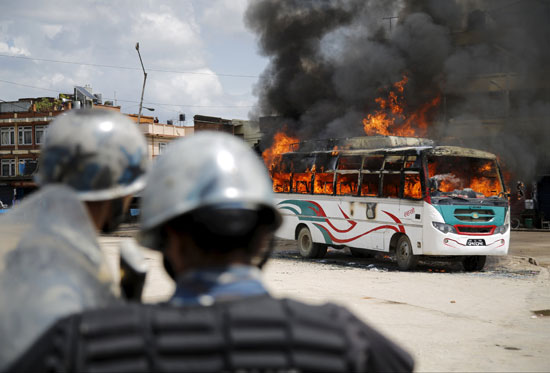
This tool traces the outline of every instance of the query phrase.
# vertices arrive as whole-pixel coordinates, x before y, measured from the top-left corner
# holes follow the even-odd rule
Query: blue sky
[[[139,41],[141,53],[148,75],[143,105],[155,108],[154,115],[164,121],[177,117],[179,113],[185,113],[189,125],[194,114],[219,116],[230,118],[247,119],[249,111],[256,101],[252,93],[253,87],[268,61],[259,55],[255,37],[244,27],[243,18],[248,0],[174,0],[170,1],[122,0],[113,1],[93,0],[74,1],[58,0],[2,0],[0,16],[0,100],[14,100],[25,97],[54,96],[58,93],[71,92],[75,85],[90,85],[95,93],[102,93],[104,99],[114,100],[116,94],[117,102],[125,113],[137,113],[143,78],[141,70],[48,62],[30,59],[42,59],[91,64],[141,68],[134,44]],[[152,71],[154,69],[195,73],[171,73]],[[244,75],[252,77],[232,77],[223,75]]]

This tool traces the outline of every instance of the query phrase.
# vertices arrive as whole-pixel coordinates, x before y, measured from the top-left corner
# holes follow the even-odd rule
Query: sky
[[[124,113],[137,113],[143,82],[143,74],[135,46],[139,42],[142,59],[148,75],[144,96],[144,106],[154,108],[154,112],[144,109],[142,114],[157,116],[161,122],[171,119],[177,120],[180,113],[186,115],[186,125],[192,125],[192,118],[195,114],[218,116],[228,119],[248,119],[248,113],[257,101],[253,93],[255,83],[269,61],[259,55],[255,36],[244,26],[243,17],[248,0],[83,0],[79,1],[53,0],[0,0],[0,100],[9,101],[25,97],[56,97],[60,93],[72,93],[74,86],[91,86],[94,93],[101,93],[104,100],[116,101]]]

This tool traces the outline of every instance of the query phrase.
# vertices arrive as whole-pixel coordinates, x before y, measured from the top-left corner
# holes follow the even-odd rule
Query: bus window
[[[393,171],[400,171],[402,168],[404,160],[404,156],[387,156],[385,160],[384,166],[384,170]]]
[[[416,156],[407,156],[405,161],[404,168],[405,169],[414,169],[412,168],[420,169],[421,167],[421,158],[415,155]]]
[[[352,173],[348,174],[338,174],[336,184],[336,195],[357,195],[358,189],[358,173]]]
[[[292,172],[295,173],[307,173],[311,172],[312,168],[313,167],[315,158],[312,156],[305,156],[302,154],[295,154],[292,160]]]
[[[401,177],[401,174],[394,173],[396,174],[383,174],[382,179],[383,188],[383,192],[382,196],[390,198],[399,198],[399,193]]]
[[[418,199],[422,199],[422,191],[420,175],[419,173],[406,173],[404,176],[404,183],[403,198]]]
[[[292,192],[304,194],[308,194],[312,192],[312,187],[311,189],[312,184],[311,179],[312,181],[312,174],[309,172],[305,173],[298,173],[292,174]]]
[[[361,177],[362,177],[361,184],[361,196],[378,196],[379,187],[380,175],[379,173],[363,173]]]
[[[335,170],[336,160],[337,162],[337,156],[330,153],[317,153],[315,158],[314,167],[314,168],[316,172],[324,172],[331,171]]]
[[[314,167],[315,175],[313,192],[316,194],[334,194],[334,171],[337,159],[337,155],[333,155],[330,153],[317,153],[315,159]]]
[[[334,192],[333,184],[334,182],[334,173],[330,172],[330,173],[315,173],[314,190],[314,194],[328,194],[332,195]]]
[[[359,171],[361,167],[362,160],[361,156],[341,156],[338,163],[338,170],[355,170]]]
[[[381,170],[383,163],[384,159],[382,155],[370,155],[365,158],[363,165],[363,170],[373,171],[377,171]]]
[[[273,182],[273,191],[277,193],[289,193],[290,191],[290,178],[291,174],[289,173],[279,173],[275,172],[271,175]]]

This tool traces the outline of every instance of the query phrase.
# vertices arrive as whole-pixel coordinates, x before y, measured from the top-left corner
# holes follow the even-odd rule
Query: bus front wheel
[[[408,237],[404,235],[398,239],[396,246],[395,254],[398,266],[399,269],[405,271],[414,269],[416,267],[418,260],[418,256],[413,254],[412,246]]]
[[[487,256],[467,256],[463,258],[462,263],[465,271],[470,272],[476,271],[480,271],[484,268],[486,261]]]
[[[327,246],[319,243],[314,243],[311,234],[310,230],[306,227],[302,227],[298,234],[297,243],[299,251],[301,256],[305,258],[321,258],[325,256],[327,250]]]

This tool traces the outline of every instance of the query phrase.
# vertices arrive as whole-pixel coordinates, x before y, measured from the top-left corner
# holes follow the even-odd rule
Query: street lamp
[[[150,111],[155,111],[155,109],[153,108],[143,106],[143,109],[146,109]]]
[[[146,84],[147,74],[145,71],[139,49],[139,42],[137,42],[135,48],[138,54],[142,68],[144,76],[143,84],[140,102],[137,124],[139,125],[140,123],[141,115],[142,111],[142,107],[144,92],[145,86]],[[151,111],[153,111],[149,108],[146,108]]]

